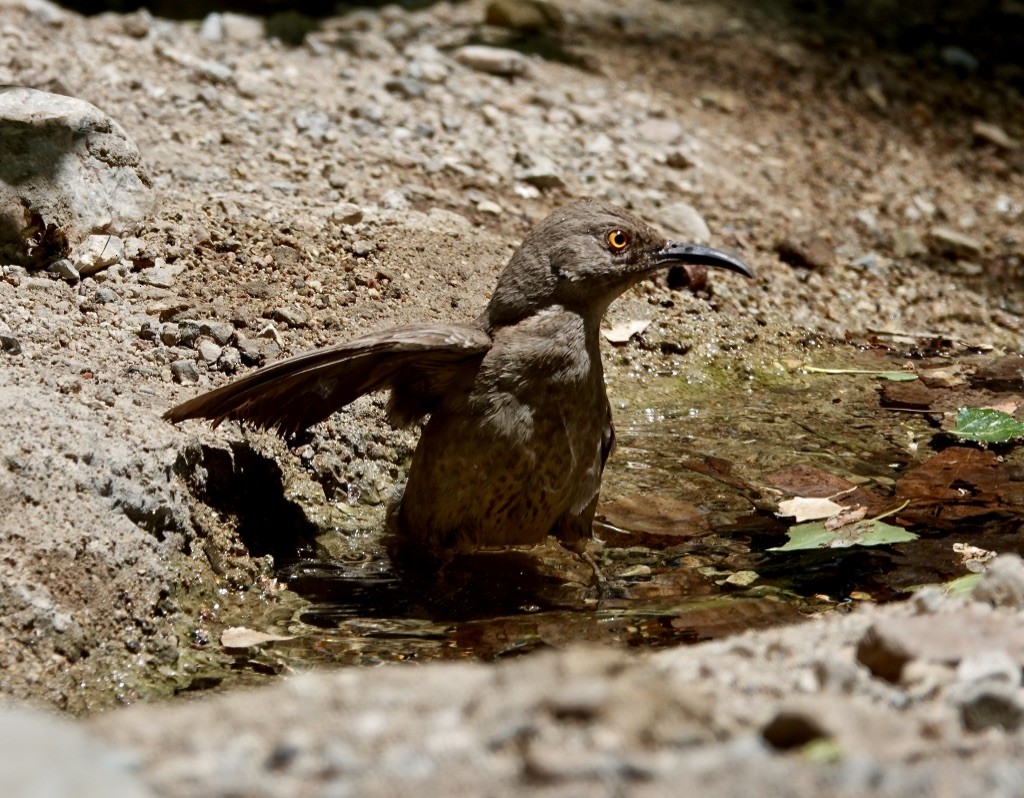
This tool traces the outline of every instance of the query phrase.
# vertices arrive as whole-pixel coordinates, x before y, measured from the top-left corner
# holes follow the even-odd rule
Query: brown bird
[[[419,551],[468,550],[481,547],[537,544],[550,534],[571,546],[590,536],[603,469],[614,444],[614,429],[604,383],[599,336],[600,321],[612,301],[647,275],[675,264],[706,264],[753,277],[746,264],[722,252],[700,246],[671,242],[624,209],[600,201],[582,200],[560,208],[532,229],[500,274],[492,298],[480,318],[463,325],[422,324],[398,327],[280,361],[169,410],[164,417],[175,423],[192,418],[239,421],[288,436],[321,421],[366,392],[389,389],[388,420],[395,426],[409,425],[429,416],[414,454],[407,485],[389,508],[389,526],[400,544]]]

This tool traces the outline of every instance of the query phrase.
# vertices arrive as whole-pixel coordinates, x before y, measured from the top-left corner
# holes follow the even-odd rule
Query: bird
[[[591,537],[604,467],[615,445],[615,431],[605,385],[600,346],[600,324],[612,301],[646,276],[678,264],[715,266],[752,278],[752,270],[735,256],[703,246],[671,241],[629,211],[601,200],[585,199],[561,206],[532,228],[501,271],[490,300],[480,317],[465,324],[414,324],[392,328],[281,360],[170,409],[163,417],[176,424],[187,419],[232,420],[291,438],[365,394],[388,389],[387,419],[396,428],[422,424],[404,488],[399,488],[388,507],[386,525],[398,547],[425,554],[537,545],[552,536],[568,548],[579,551]]]

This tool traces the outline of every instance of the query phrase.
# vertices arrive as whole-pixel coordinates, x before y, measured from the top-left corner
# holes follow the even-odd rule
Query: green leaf
[[[782,546],[770,549],[776,551],[787,551],[829,548],[845,548],[855,546],[878,546],[915,540],[919,536],[900,527],[888,524],[876,519],[865,519],[854,524],[832,530],[826,528],[824,522],[817,522],[795,525],[788,530],[789,541]]]
[[[987,408],[960,408],[957,413],[956,426],[948,433],[963,440],[989,444],[999,444],[1013,442],[1024,438],[1024,425],[1005,412]]]
[[[918,375],[912,372],[893,370],[874,370],[852,369],[828,368],[820,368],[809,366],[802,366],[803,371],[810,373],[837,375],[873,375],[885,380],[897,382],[912,381],[918,379]]]

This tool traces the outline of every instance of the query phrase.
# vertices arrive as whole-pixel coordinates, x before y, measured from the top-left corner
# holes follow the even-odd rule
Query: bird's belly
[[[549,401],[540,393],[533,393],[528,404],[511,397],[504,403],[491,403],[488,414],[435,415],[428,424],[416,452],[401,507],[402,532],[431,547],[471,548],[478,546],[528,545],[543,541],[561,516],[581,513],[599,489],[601,469],[600,449],[606,402],[602,385],[600,392],[561,392],[559,401]]]

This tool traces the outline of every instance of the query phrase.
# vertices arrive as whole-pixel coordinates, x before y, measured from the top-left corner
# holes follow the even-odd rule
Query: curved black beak
[[[682,264],[703,265],[722,268],[739,273],[748,278],[754,278],[752,270],[741,261],[721,251],[702,246],[675,242],[670,241],[654,254],[654,262],[659,266],[666,266],[674,264]]]

